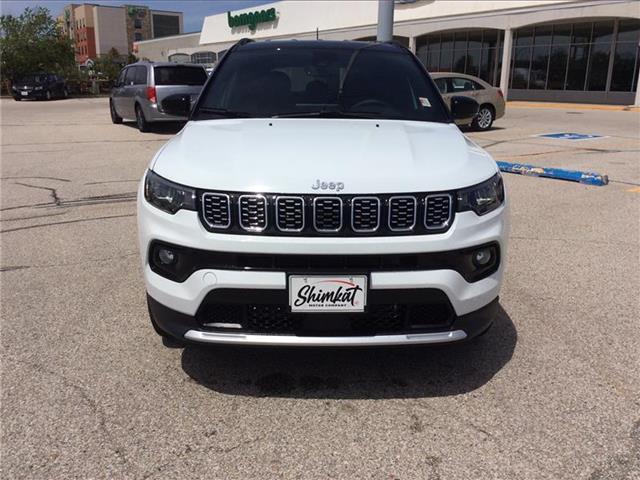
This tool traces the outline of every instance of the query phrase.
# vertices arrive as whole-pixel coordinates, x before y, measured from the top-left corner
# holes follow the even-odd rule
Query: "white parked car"
[[[138,201],[139,238],[151,321],[160,336],[181,342],[310,346],[352,346],[447,343],[473,338],[488,330],[497,312],[508,230],[507,206],[500,171],[491,156],[463,135],[453,120],[475,116],[479,104],[469,98],[451,98],[451,114],[422,65],[408,50],[396,45],[359,42],[299,41],[241,42],[230,50],[210,78],[191,113],[188,96],[169,96],[162,106],[173,115],[190,115],[187,125],[155,155],[141,183]]]

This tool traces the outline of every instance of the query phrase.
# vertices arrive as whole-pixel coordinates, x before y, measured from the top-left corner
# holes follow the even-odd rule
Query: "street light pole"
[[[394,6],[394,0],[378,0],[378,15],[377,38],[377,42],[388,42],[393,40],[393,28]]]

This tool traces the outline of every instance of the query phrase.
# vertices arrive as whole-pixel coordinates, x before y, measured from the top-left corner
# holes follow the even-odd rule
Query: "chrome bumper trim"
[[[462,340],[468,337],[463,330],[457,330],[444,332],[417,334],[387,335],[369,336],[329,337],[312,337],[289,335],[270,335],[210,332],[190,330],[184,334],[185,339],[196,342],[220,344],[235,344],[277,346],[324,346],[328,347],[377,346],[448,343]]]

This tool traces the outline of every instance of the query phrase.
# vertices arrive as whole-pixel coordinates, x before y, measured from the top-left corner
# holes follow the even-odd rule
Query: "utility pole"
[[[378,0],[378,15],[377,38],[377,42],[388,42],[393,40],[393,28],[394,6],[394,0]]]

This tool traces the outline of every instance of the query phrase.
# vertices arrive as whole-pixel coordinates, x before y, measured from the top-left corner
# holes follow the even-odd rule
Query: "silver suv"
[[[162,100],[171,95],[189,95],[192,105],[196,101],[208,76],[204,68],[200,65],[168,63],[138,62],[124,67],[114,84],[110,98],[110,110],[112,122],[116,124],[122,123],[123,119],[135,119],[138,127],[141,132],[149,131],[151,122],[168,121],[186,121],[186,116],[169,115],[163,111]]]

